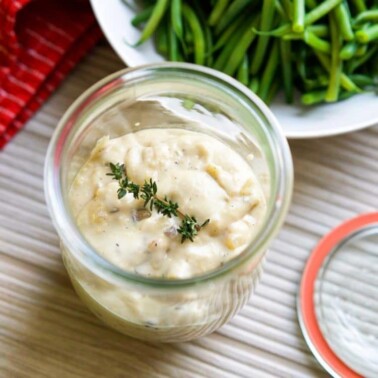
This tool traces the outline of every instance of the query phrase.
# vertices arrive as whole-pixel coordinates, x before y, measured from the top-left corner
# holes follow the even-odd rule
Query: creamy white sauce
[[[149,277],[163,277],[169,279],[188,278],[215,269],[239,254],[250,243],[262,220],[266,207],[261,187],[250,165],[236,152],[220,141],[206,134],[180,129],[147,129],[112,139],[104,137],[98,141],[88,160],[77,174],[70,191],[70,206],[82,234],[98,253],[120,268]],[[175,231],[181,222],[177,217],[169,218],[153,210],[150,217],[136,221],[136,211],[143,208],[143,201],[134,199],[131,193],[119,200],[117,196],[118,183],[106,174],[110,172],[109,162],[125,164],[129,178],[138,185],[151,178],[157,183],[159,197],[167,197],[178,204],[181,212],[195,217],[200,223],[210,218],[210,223],[202,229],[192,242],[187,240],[183,243]]]

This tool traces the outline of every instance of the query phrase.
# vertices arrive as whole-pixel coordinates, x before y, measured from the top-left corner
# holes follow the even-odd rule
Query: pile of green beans
[[[154,35],[157,51],[172,61],[185,61],[212,67],[236,78],[262,98],[266,103],[270,103],[278,91],[283,90],[287,103],[293,103],[295,88],[301,93],[301,102],[306,105],[310,105],[322,102],[333,102],[347,98],[357,93],[377,89],[378,69],[378,0],[201,0],[146,0],[142,2],[142,10],[132,20],[133,26],[143,28],[138,46]]]

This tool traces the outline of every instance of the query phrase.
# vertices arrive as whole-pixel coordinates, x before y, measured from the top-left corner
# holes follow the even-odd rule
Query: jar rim
[[[164,287],[180,287],[211,280],[223,276],[236,269],[256,253],[266,248],[271,239],[275,236],[283,222],[291,201],[293,182],[293,166],[289,146],[281,128],[275,117],[263,101],[245,86],[229,76],[213,69],[189,63],[180,63],[164,62],[130,68],[126,68],[109,75],[93,85],[78,97],[65,112],[52,136],[45,158],[44,181],[45,198],[51,219],[58,234],[65,247],[71,251],[79,250],[84,252],[95,266],[122,279],[151,286]],[[138,275],[120,268],[104,258],[85,240],[63,202],[60,168],[56,161],[57,153],[61,153],[63,146],[60,139],[69,135],[74,123],[71,118],[80,113],[80,109],[85,109],[86,104],[106,94],[106,89],[118,82],[119,79],[124,79],[136,72],[146,72],[159,70],[183,70],[199,76],[204,75],[228,85],[235,93],[242,95],[260,111],[266,123],[270,125],[273,131],[269,149],[273,151],[276,158],[273,164],[278,165],[275,178],[276,187],[271,200],[275,201],[275,206],[271,206],[269,213],[265,214],[264,221],[257,234],[239,255],[226,262],[223,266],[200,275],[184,279],[170,279],[154,278]]]

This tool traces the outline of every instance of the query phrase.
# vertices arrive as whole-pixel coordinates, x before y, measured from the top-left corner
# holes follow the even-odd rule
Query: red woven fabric
[[[99,39],[101,35],[88,2],[80,0],[0,0],[0,149],[16,134],[59,84],[65,76]]]

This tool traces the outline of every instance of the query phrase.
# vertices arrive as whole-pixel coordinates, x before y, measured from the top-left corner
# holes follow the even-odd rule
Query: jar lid
[[[346,222],[333,230],[321,240],[310,256],[306,265],[301,282],[297,306],[300,325],[305,339],[309,347],[320,364],[334,377],[378,377],[378,212],[359,216]]]

